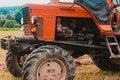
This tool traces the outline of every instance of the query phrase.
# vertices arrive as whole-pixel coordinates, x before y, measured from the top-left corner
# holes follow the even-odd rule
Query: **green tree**
[[[2,8],[0,8],[0,12],[5,15],[9,12],[5,9],[3,8]]]
[[[15,15],[15,18],[16,22],[20,24],[21,22],[22,15],[21,12],[17,12]]]
[[[6,16],[1,13],[0,14],[0,21],[2,19],[6,19]]]
[[[6,20],[4,26],[2,27],[12,28],[14,28],[19,27],[15,25],[20,25],[14,20]]]
[[[6,17],[6,19],[10,20],[14,20],[14,16],[12,14],[8,14]]]

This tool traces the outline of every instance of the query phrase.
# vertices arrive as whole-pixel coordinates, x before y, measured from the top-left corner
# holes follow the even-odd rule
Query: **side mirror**
[[[32,16],[31,21],[32,24],[36,24],[37,22],[37,17],[36,16]]]

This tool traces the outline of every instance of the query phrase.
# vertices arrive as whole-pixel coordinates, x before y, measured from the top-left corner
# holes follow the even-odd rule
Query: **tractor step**
[[[110,58],[120,58],[120,47],[117,40],[116,36],[107,36],[105,37],[107,44],[110,54]],[[113,48],[117,50],[118,53],[115,53],[113,50]]]
[[[109,43],[109,45],[113,46],[111,45],[115,46],[113,45],[118,45],[118,43]]]

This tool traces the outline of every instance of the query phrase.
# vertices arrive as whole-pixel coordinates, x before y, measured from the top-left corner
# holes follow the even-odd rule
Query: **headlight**
[[[21,18],[21,23],[23,26],[23,18]]]
[[[36,16],[32,16],[31,22],[32,24],[36,24],[37,22],[37,17]]]

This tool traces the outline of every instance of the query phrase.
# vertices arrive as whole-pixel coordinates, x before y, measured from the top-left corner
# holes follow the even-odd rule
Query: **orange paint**
[[[111,24],[101,25],[96,18],[93,13],[89,12],[91,11],[89,10],[85,7],[83,5],[79,4],[79,6],[76,4],[72,7],[71,8],[72,4],[68,3],[61,3],[57,4],[45,4],[47,5],[39,4],[27,4],[22,7],[30,6],[29,7],[30,21],[31,19],[32,18],[30,17],[35,16],[39,18],[40,17],[44,18],[42,20],[41,18],[39,22],[41,25],[40,21],[41,23],[42,21],[42,26],[39,27],[39,29],[38,33],[42,35],[36,35],[38,38],[46,40],[55,40],[55,36],[56,22],[56,17],[61,17],[59,16],[65,17],[69,17],[84,18],[92,18],[92,19],[98,27],[100,31],[100,34],[104,35],[109,34],[114,34],[113,30],[112,32]],[[31,33],[35,31],[33,30],[32,32],[31,29],[35,28],[33,27],[35,26],[30,23],[29,25],[30,29],[30,33],[33,34]],[[109,1],[109,0],[108,1],[108,2],[110,5],[111,6],[112,6],[110,2]]]

